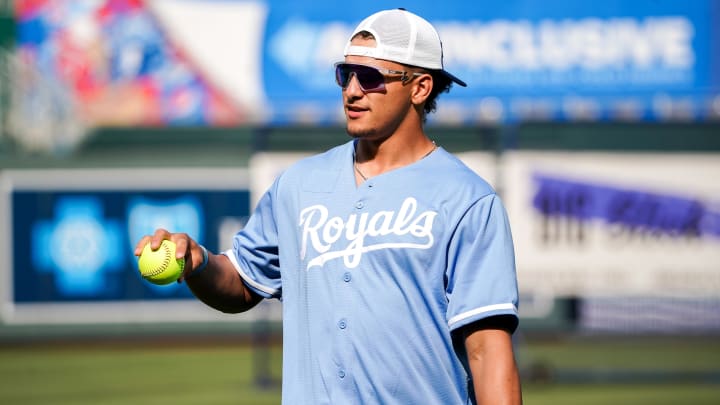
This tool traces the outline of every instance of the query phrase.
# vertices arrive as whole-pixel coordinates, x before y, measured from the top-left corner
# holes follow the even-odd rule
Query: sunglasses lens
[[[349,64],[338,64],[336,67],[336,81],[342,88],[346,88],[348,85],[353,72],[354,73],[361,87],[365,91],[384,90],[384,76],[377,70],[368,66]]]
[[[343,88],[346,88],[349,81],[350,72],[346,65],[337,64],[335,68],[335,76],[337,84]]]
[[[360,66],[354,71],[357,77],[361,87],[366,91],[380,90],[384,88],[384,84],[385,80],[384,76],[377,70],[371,67],[364,66]]]

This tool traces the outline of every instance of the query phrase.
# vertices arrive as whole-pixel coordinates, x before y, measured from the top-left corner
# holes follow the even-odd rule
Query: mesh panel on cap
[[[438,33],[428,21],[410,12],[398,9],[381,11],[370,16],[363,20],[355,30],[353,36],[364,29],[375,36],[376,47],[352,46],[352,35],[345,48],[344,56],[350,55],[367,56],[425,68],[435,70],[440,70],[459,85],[466,86],[466,84],[443,70],[442,57],[442,47]]]
[[[432,69],[442,69],[440,41],[435,29],[427,22],[409,13],[397,9],[377,14],[366,28],[375,34],[381,51],[382,58],[401,63]]]
[[[442,69],[441,58],[442,51],[440,45],[440,40],[434,29],[430,25],[426,26],[423,24],[418,24],[418,29],[415,47],[415,53],[413,56],[414,59],[423,63],[418,66],[434,69]]]
[[[412,58],[412,54],[407,51],[410,45],[409,41],[412,34],[410,24],[403,14],[399,13],[386,13],[380,15],[371,23],[370,27],[377,35],[376,40],[379,40],[389,59],[393,59],[399,62],[406,62]]]
[[[395,48],[406,49],[409,47],[409,40],[412,34],[410,25],[407,20],[402,14],[388,13],[379,16],[372,24],[371,26],[383,40],[383,45]]]

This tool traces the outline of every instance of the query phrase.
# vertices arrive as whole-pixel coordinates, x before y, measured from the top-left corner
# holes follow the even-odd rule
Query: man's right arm
[[[226,313],[237,313],[247,311],[260,302],[262,298],[247,287],[227,256],[220,254],[208,254],[208,266],[196,274],[190,272],[184,279],[190,289],[197,298],[210,307]]]

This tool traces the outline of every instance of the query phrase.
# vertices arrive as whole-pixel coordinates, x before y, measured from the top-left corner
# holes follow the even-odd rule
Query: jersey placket
[[[336,375],[339,391],[333,395],[333,403],[352,403],[353,399],[357,397],[355,378],[353,374],[353,366],[358,362],[354,357],[357,350],[353,347],[358,345],[353,329],[357,325],[352,315],[357,313],[358,309],[361,304],[357,301],[358,293],[357,277],[362,277],[363,263],[361,259],[359,266],[352,268],[347,266],[341,258],[339,271],[333,275],[337,284],[337,304],[334,309],[335,333],[333,352],[333,357],[336,362],[337,370]],[[358,219],[364,214],[368,213],[368,194],[372,189],[374,183],[372,179],[360,185],[353,194],[354,199],[350,201],[351,205],[349,214],[356,215]]]

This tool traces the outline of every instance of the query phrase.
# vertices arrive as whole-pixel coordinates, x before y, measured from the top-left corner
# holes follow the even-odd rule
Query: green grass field
[[[220,404],[251,405],[280,404],[279,387],[259,388],[254,382],[253,362],[258,358],[250,347],[209,341],[200,341],[162,348],[157,343],[69,345],[0,345],[0,404],[175,404]],[[548,371],[546,378],[529,377],[522,382],[525,404],[588,404],[720,404],[720,342],[714,338],[693,339],[581,339],[547,340],[522,344],[517,351],[522,368],[541,366]],[[269,354],[271,375],[280,378],[280,348],[276,347]]]
[[[518,359],[527,377],[529,370],[540,368],[546,373],[535,379],[525,378],[523,385],[524,402],[528,404],[549,405],[584,405],[627,404],[631,405],[720,404],[720,340],[715,337],[678,337],[674,338],[652,337],[627,337],[623,338],[573,338],[537,341],[532,341],[518,347]]]

